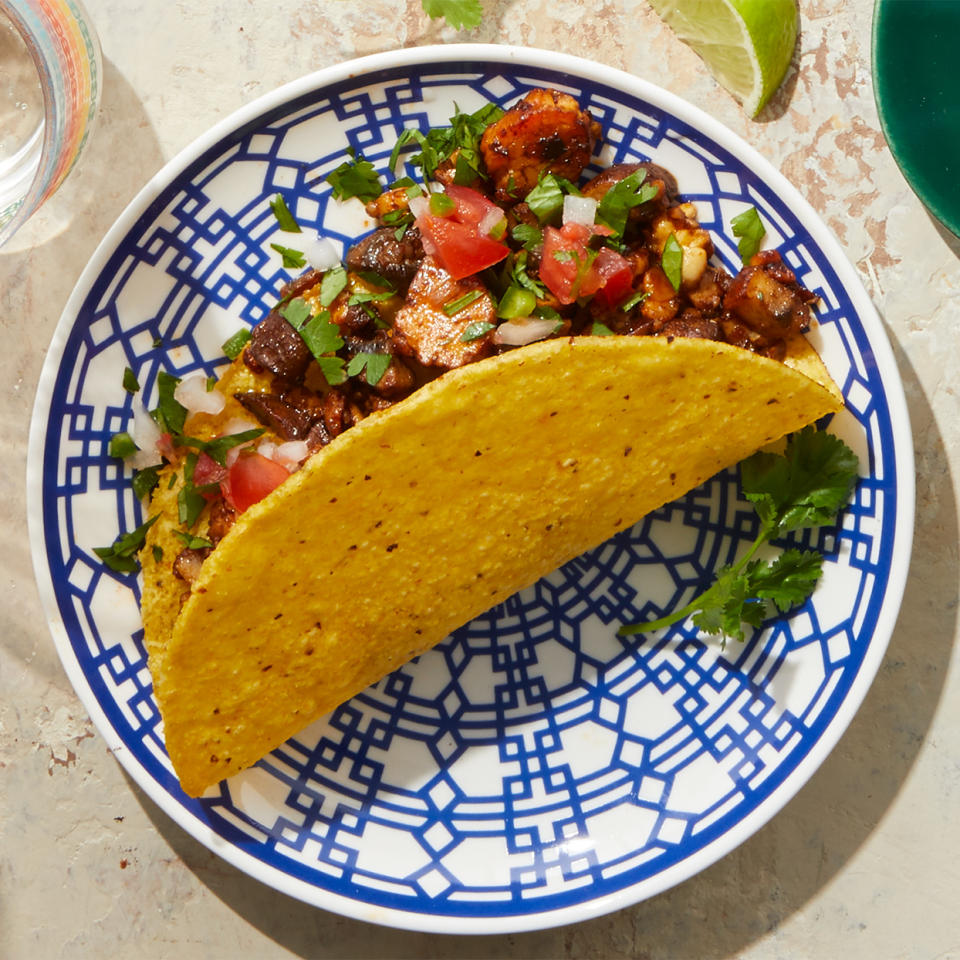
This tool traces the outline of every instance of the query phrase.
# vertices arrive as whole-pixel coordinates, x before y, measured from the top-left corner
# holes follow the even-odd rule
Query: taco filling
[[[363,161],[345,164],[334,187],[344,197],[356,182],[378,227],[347,251],[343,264],[324,262],[290,282],[215,386],[162,381],[157,443],[166,464],[156,473],[143,561],[145,638],[171,757],[185,789],[192,794],[252,763],[303,726],[443,638],[452,629],[763,445],[840,407],[839,393],[805,339],[814,299],[775,251],[750,252],[735,277],[713,262],[713,244],[670,173],[654,163],[617,164],[581,183],[600,136],[599,125],[567,94],[537,89],[505,113],[493,107],[453,118],[455,136],[401,138],[400,148],[416,140],[424,184],[397,180],[386,193],[358,176]]]

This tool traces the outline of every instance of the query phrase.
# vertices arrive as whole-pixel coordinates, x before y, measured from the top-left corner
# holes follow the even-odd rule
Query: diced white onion
[[[259,428],[259,424],[243,417],[236,416],[229,419],[222,429],[220,436],[226,436],[244,432],[253,429]]]
[[[276,454],[277,446],[272,441],[266,440],[262,440],[257,446],[256,451],[258,454],[268,459],[276,459]]]
[[[574,223],[590,226],[594,224],[597,207],[597,201],[589,197],[581,197],[570,195],[565,195],[563,205],[563,224]]]
[[[306,248],[303,252],[306,260],[315,270],[326,271],[340,265],[341,259],[340,253],[335,244],[328,238],[315,235],[313,239],[306,244]]]
[[[174,390],[174,398],[191,413],[219,414],[225,407],[225,397],[219,390],[207,390],[207,377],[202,374],[196,374],[183,378]]]
[[[537,318],[508,321],[498,326],[493,336],[494,342],[514,346],[521,346],[542,339],[551,334],[556,326],[556,320]]]
[[[150,453],[156,458],[150,463],[158,463],[161,459],[156,447],[161,435],[161,431],[155,420],[140,403],[134,403],[133,408],[133,424],[129,432],[141,453]]]
[[[505,220],[505,214],[499,207],[491,207],[481,220],[478,226],[478,232],[483,236],[487,236],[500,224]]]
[[[142,470],[146,468],[160,464],[163,460],[155,447],[139,450],[124,459],[124,464],[134,470]]]
[[[242,417],[232,417],[224,426],[220,436],[227,436],[248,431],[252,429],[256,429],[258,425]],[[250,441],[244,444],[232,447],[226,452],[225,461],[226,467],[231,467],[236,461],[240,455],[242,449],[249,447],[254,441]]]
[[[424,216],[429,215],[430,209],[430,202],[427,196],[411,197],[408,202],[408,206],[410,211],[417,220]]]
[[[281,444],[276,447],[273,459],[287,468],[290,472],[294,472],[308,455],[309,451],[306,442],[301,440],[292,440]]]

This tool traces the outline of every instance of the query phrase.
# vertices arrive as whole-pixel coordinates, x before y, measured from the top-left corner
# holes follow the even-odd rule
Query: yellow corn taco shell
[[[508,596],[765,445],[841,407],[840,395],[813,350],[800,339],[785,365],[724,344],[688,339],[584,337],[544,341],[451,371],[382,413],[373,414],[320,451],[270,496],[244,513],[206,561],[189,598],[177,614],[183,584],[172,587],[160,577],[144,595],[148,648],[169,754],[186,792],[192,795],[253,763],[302,728]],[[145,577],[156,573],[145,556]]]

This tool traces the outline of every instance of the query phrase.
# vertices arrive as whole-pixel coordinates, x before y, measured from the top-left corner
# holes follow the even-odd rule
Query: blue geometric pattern
[[[282,875],[309,883],[314,903],[351,912],[329,895],[431,917],[515,917],[580,904],[633,888],[700,853],[758,810],[809,753],[850,692],[867,652],[892,565],[888,550],[897,515],[896,459],[888,400],[865,327],[827,257],[799,218],[768,184],[725,148],[655,104],[572,74],[478,62],[427,64],[360,76],[299,96],[227,135],[174,177],[124,236],[90,286],[62,348],[48,361],[55,368],[43,449],[45,557],[74,660],[124,749],[135,777],[156,782],[180,813],[266,865],[268,883]],[[107,456],[110,436],[130,426],[134,403],[154,404],[158,371],[215,373],[224,362],[219,345],[240,326],[258,323],[289,275],[269,244],[298,245],[278,228],[268,202],[279,191],[301,224],[346,247],[372,225],[358,204],[333,202],[325,178],[351,147],[382,169],[402,128],[445,124],[454,107],[469,111],[490,99],[506,104],[544,84],[568,89],[600,120],[606,136],[596,165],[650,158],[672,170],[716,242],[717,258],[734,272],[740,263],[729,219],[754,204],[787,262],[821,298],[817,343],[848,403],[831,426],[860,454],[864,475],[839,526],[796,537],[826,554],[824,584],[802,609],[768,623],[744,645],[701,641],[688,622],[649,637],[618,639],[617,625],[658,616],[682,604],[757,532],[754,511],[738,497],[736,470],[729,470],[456,631],[437,648],[382,680],[297,736],[252,769],[191,800],[181,794],[166,755],[142,645],[137,578],[109,572],[91,551],[143,520],[119,462]],[[136,372],[143,392],[135,399],[120,388],[124,366]]]

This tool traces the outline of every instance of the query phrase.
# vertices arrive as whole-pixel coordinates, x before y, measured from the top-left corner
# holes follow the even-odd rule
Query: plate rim
[[[34,573],[46,621],[67,676],[101,736],[135,782],[180,828],[251,878],[309,904],[356,919],[402,929],[439,933],[478,934],[525,932],[590,919],[650,898],[697,874],[735,849],[779,812],[818,769],[840,739],[865,698],[884,655],[897,620],[908,573],[915,520],[915,484],[912,436],[903,386],[884,324],[841,246],[797,189],[747,141],[694,105],[635,74],[568,54],[521,46],[471,43],[421,46],[370,55],[322,68],[275,88],[227,115],[176,153],[134,196],[107,231],[79,276],[59,318],[45,356],[33,404],[27,452],[27,518]],[[828,260],[864,325],[887,398],[895,466],[896,505],[890,574],[877,619],[883,629],[874,632],[849,691],[817,741],[785,779],[744,818],[711,843],[654,876],[602,896],[548,910],[473,917],[405,910],[355,900],[292,876],[227,842],[164,789],[128,750],[105,715],[74,655],[57,604],[46,556],[42,502],[44,451],[50,402],[62,352],[85,298],[119,243],[172,180],[225,136],[290,100],[338,82],[375,75],[380,70],[466,60],[479,63],[527,66],[576,76],[617,88],[650,102],[708,136],[754,170],[763,182],[788,204]]]

